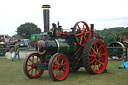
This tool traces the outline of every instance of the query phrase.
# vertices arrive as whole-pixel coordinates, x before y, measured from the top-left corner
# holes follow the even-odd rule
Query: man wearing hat
[[[13,61],[15,61],[17,54],[18,56],[18,60],[20,60],[19,51],[19,47],[17,43],[15,43],[15,54],[12,60]]]

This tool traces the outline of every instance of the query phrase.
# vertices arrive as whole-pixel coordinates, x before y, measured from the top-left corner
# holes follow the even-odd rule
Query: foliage
[[[19,39],[23,39],[23,37],[17,34],[16,34],[12,36],[13,38],[19,40]]]
[[[22,24],[18,27],[16,32],[18,32],[16,33],[24,38],[29,39],[30,39],[31,34],[40,34],[41,33],[41,29],[37,27],[38,26],[33,23],[28,23],[30,22],[23,24]]]
[[[95,30],[95,31],[98,35],[105,36],[109,33],[115,33],[117,35],[122,35],[126,37],[128,40],[128,27],[124,28],[126,27],[117,27],[113,28],[107,28],[109,29],[105,28],[102,30]]]

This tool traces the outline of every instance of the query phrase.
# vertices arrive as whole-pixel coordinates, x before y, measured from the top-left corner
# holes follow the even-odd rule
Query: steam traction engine
[[[113,33],[110,33],[106,35],[105,38],[104,42],[107,46],[108,51],[109,55],[108,53],[108,58],[111,59],[118,60],[127,59],[126,55],[127,57],[127,51],[128,43],[126,37],[122,35],[118,35],[117,37],[117,35]]]
[[[48,70],[49,74],[52,79],[56,81],[63,80],[66,78],[69,72],[77,72],[80,67],[84,67],[87,71],[88,73],[93,74],[99,74],[104,72],[106,68],[108,59],[108,55],[106,47],[102,41],[100,40],[94,39],[90,39],[92,34],[91,33],[90,29],[86,22],[82,21],[77,22],[71,30],[73,31],[69,32],[64,32],[61,26],[58,24],[53,23],[52,26],[51,30],[49,30],[49,10],[50,6],[48,5],[43,5],[42,8],[43,8],[44,18],[44,31],[42,34],[42,38],[40,38],[39,42],[38,40],[37,53],[33,53],[27,56],[24,62],[23,68],[24,70],[25,75],[29,78],[37,78],[41,76],[43,74],[44,70]],[[91,29],[93,29],[93,25],[91,25]]]

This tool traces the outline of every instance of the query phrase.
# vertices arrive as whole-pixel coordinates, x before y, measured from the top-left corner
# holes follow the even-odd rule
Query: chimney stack
[[[49,20],[50,22],[49,15],[49,9],[51,8],[50,5],[44,5],[42,6],[43,10],[43,14],[44,24],[44,32],[49,32]]]
[[[94,24],[90,24],[91,31],[92,30],[94,30]]]

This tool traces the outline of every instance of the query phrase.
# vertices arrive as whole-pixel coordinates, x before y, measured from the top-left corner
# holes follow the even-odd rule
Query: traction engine
[[[90,28],[87,23],[83,21],[81,21],[77,22],[70,30],[72,31],[67,32],[62,29],[62,25],[61,27],[58,21],[58,24],[53,23],[51,29],[49,29],[49,12],[50,6],[48,5],[43,5],[42,8],[43,8],[44,24],[44,31],[39,41],[38,42],[37,49],[37,53],[28,54],[24,62],[23,66],[24,72],[27,77],[31,79],[40,77],[46,69],[47,70],[48,70],[50,76],[54,81],[58,81],[66,79],[67,76],[70,71],[70,73],[78,71],[80,67],[84,67],[88,73],[93,74],[99,74],[104,72],[106,68],[108,60],[108,55],[107,50],[105,45],[102,41],[97,39],[93,39],[92,36],[94,36],[91,32],[92,29],[93,31],[93,25],[92,23]]]
[[[112,33],[108,33],[105,37],[104,43],[106,44],[108,51],[109,55],[108,53],[108,58],[114,60],[118,60],[127,59],[126,54],[127,56],[127,51],[128,43],[126,37],[122,35],[118,35],[118,37],[116,34]]]

